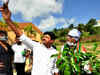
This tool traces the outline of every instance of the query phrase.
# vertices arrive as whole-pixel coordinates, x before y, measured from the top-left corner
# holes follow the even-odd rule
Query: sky
[[[9,4],[9,8],[12,13],[12,20],[18,22],[31,22],[37,26],[40,30],[44,32],[46,31],[53,30],[55,28],[59,29],[60,28],[65,28],[69,26],[70,24],[74,24],[76,26],[80,23],[86,24],[91,18],[93,18],[97,20],[100,20],[100,0],[10,0]],[[0,18],[2,18],[1,14],[0,13]]]

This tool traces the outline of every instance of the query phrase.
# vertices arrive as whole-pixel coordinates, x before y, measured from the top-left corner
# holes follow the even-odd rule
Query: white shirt
[[[58,53],[57,52],[53,47],[49,48],[46,48],[44,45],[37,42],[31,40],[27,37],[24,35],[23,34],[20,38],[20,40],[32,50],[33,50],[33,60],[34,58],[33,62],[32,75],[53,75],[55,71],[56,74],[58,71],[58,69],[56,67],[56,60],[58,59],[54,58],[51,58],[51,55]]]
[[[12,44],[12,49],[14,52],[14,63],[25,63],[25,58],[22,54],[22,53],[26,48],[26,46],[22,44],[20,45],[14,44],[13,46]]]

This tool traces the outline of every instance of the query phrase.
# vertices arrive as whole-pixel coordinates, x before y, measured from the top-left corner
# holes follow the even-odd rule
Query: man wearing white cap
[[[79,39],[80,40],[81,32],[78,30],[77,29],[73,29],[69,31],[67,36],[67,40],[63,47],[63,46],[61,51],[63,53],[63,51],[67,51],[66,56],[68,56],[68,60],[70,62],[71,65],[71,62],[70,61],[71,61],[71,57],[76,55],[74,55],[78,53],[79,54],[81,51],[82,53],[86,53],[86,49],[84,48],[84,46],[80,45]],[[70,75],[76,75],[76,71],[74,71],[74,74],[72,70],[72,68],[70,68]],[[80,60],[78,58],[75,57],[74,61],[75,61],[75,63],[79,63],[80,64]],[[86,66],[86,64],[84,69],[86,68],[87,70],[85,71],[90,70],[90,66],[89,65]],[[64,72],[63,71],[61,71],[61,75],[64,75]],[[73,55],[70,54],[72,52]],[[89,71],[89,73],[92,73]],[[81,47],[81,48],[80,48]],[[86,67],[87,67],[87,68]],[[88,68],[88,69],[87,68]],[[82,75],[82,74],[81,75]]]
[[[76,45],[80,38],[81,32],[76,29],[71,29],[73,30],[69,31],[67,38],[67,44],[71,47],[76,46]]]

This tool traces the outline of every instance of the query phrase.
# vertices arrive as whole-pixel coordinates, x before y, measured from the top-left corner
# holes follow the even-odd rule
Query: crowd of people
[[[15,41],[17,42],[13,43],[15,44],[9,45],[7,41],[8,40],[7,36],[8,38],[7,32],[2,30],[0,32],[0,75],[13,75],[13,69],[15,69],[17,74],[18,75],[32,75],[26,72],[28,71],[25,71],[25,68],[28,68],[24,65],[27,64],[28,63],[31,67],[32,65],[31,61],[30,63],[29,60],[33,59],[32,58],[32,52],[23,44],[22,44],[21,40],[20,42],[18,38],[17,37]],[[27,63],[25,62],[27,61]],[[28,62],[27,60],[28,59]]]
[[[63,72],[59,72],[61,71],[57,68],[56,62],[58,58],[59,59],[62,55],[61,56],[59,52],[59,57],[52,57],[52,58],[50,57],[54,54],[57,54],[58,52],[52,45],[54,42],[56,38],[55,34],[52,32],[45,32],[43,35],[42,40],[41,38],[42,42],[42,43],[37,42],[32,40],[21,32],[15,25],[11,19],[11,12],[9,10],[8,5],[7,3],[5,8],[3,7],[0,8],[1,14],[2,12],[2,17],[3,17],[7,25],[9,25],[11,29],[15,32],[16,36],[16,43],[14,45],[10,46],[7,42],[8,38],[7,40],[7,33],[4,31],[0,31],[0,75],[13,75],[12,63],[13,61],[17,74],[18,75],[63,75]],[[70,50],[72,48],[74,48],[74,51],[72,52],[77,52],[76,48],[79,46],[77,44],[79,43],[81,32],[76,29],[72,29],[74,30],[69,31],[67,38],[66,38],[67,40],[64,46],[63,46],[61,51],[64,52],[62,51],[67,50],[64,48],[68,48]],[[25,64],[25,60],[27,63],[28,59],[26,58],[31,58],[31,63],[29,64],[30,63]],[[27,68],[25,68],[25,65],[29,65],[30,69],[31,70],[27,71]],[[70,57],[67,53],[66,56]],[[76,74],[74,73],[70,74],[72,75]],[[26,70],[27,73],[25,73],[25,69]],[[87,52],[85,51],[83,50],[83,52]],[[13,57],[14,55],[14,59]],[[33,67],[32,65],[33,63]]]

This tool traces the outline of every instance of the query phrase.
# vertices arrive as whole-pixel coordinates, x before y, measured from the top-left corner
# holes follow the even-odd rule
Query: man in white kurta
[[[9,9],[8,8],[8,2],[6,2],[3,7],[0,7],[0,10],[5,21],[15,33],[16,35],[16,36],[20,37],[20,39],[22,42],[23,43],[28,46],[32,51],[33,49],[33,60],[34,58],[33,63],[32,75],[53,75],[55,73],[57,75],[58,75],[58,68],[57,70],[56,65],[55,63],[57,59],[55,58],[51,58],[52,53],[53,54],[55,54],[58,52],[52,47],[51,47],[53,42],[54,42],[55,39],[50,38],[55,36],[54,35],[50,36],[51,35],[44,35],[43,39],[42,40],[43,44],[38,43],[31,40],[24,35],[22,33],[19,28],[18,30],[16,26],[12,21],[11,18],[11,14]]]
[[[56,49],[52,48],[54,47],[47,48],[45,45],[41,44],[38,42],[33,41],[28,38],[24,35],[23,34],[20,38],[20,40],[30,48],[33,50],[33,60],[34,58],[33,62],[32,75],[53,75],[54,73],[58,73],[58,69],[56,67],[56,60],[58,59],[54,58],[51,58],[51,54],[52,55],[57,53]]]
[[[25,75],[25,70],[24,72],[25,68],[25,52],[23,51],[27,50],[27,47],[19,41],[17,40],[19,39],[16,39],[16,43],[12,45],[12,49],[14,52],[14,64],[16,69],[17,75]]]

